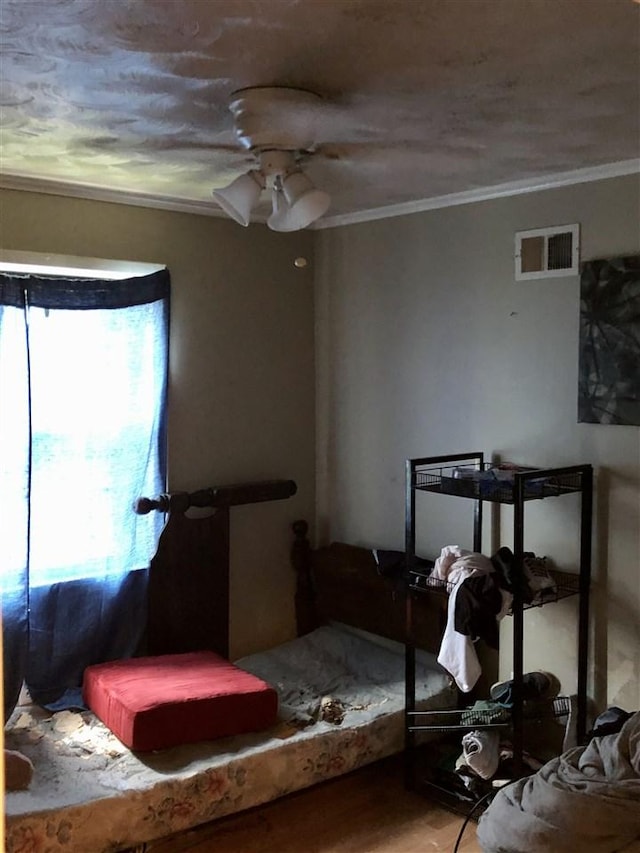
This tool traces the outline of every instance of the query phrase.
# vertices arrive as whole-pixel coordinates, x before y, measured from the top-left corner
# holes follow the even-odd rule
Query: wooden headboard
[[[293,524],[295,539],[292,550],[292,563],[297,574],[296,611],[298,634],[303,634],[330,620],[341,622],[402,643],[406,636],[406,602],[403,580],[381,576],[371,549],[340,543],[333,543],[326,547],[312,550],[306,537],[308,528],[306,522],[298,521]],[[447,597],[424,595],[413,603],[413,634],[415,645],[437,654],[447,619]]]

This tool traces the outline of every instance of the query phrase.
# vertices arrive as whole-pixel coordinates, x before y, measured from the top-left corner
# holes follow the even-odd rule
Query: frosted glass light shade
[[[282,190],[274,187],[272,194],[272,213],[268,219],[267,224],[270,229],[276,231],[284,231],[295,230],[295,228],[288,227],[289,223],[289,207],[284,197]]]
[[[261,193],[265,186],[264,179],[258,171],[251,171],[234,180],[228,187],[213,191],[213,197],[223,210],[234,220],[245,227],[249,225],[251,213],[258,201]]]
[[[329,207],[330,197],[327,193],[317,189],[310,179],[302,172],[298,171],[290,174],[282,179],[282,191],[274,193],[274,210],[267,223],[272,230],[279,231],[293,231],[303,229],[323,215]]]

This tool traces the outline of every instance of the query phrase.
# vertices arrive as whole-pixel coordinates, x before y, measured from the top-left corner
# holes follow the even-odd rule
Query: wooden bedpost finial
[[[163,494],[154,499],[143,497],[138,498],[134,503],[133,508],[134,512],[139,515],[144,515],[156,510],[163,512],[167,512],[172,509],[171,502],[172,496],[167,494]]]

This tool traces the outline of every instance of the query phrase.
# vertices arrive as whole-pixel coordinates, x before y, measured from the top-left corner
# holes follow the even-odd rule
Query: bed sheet
[[[279,695],[281,719],[319,720],[321,698],[329,698],[344,706],[344,720],[345,724],[362,724],[382,714],[388,714],[404,708],[404,650],[400,645],[338,623],[333,623],[266,652],[239,659],[237,665],[256,675],[275,687]],[[435,656],[422,654],[416,668],[417,694],[422,701],[427,700],[447,686],[451,680],[436,663]]]
[[[270,682],[279,692],[280,710],[277,724],[268,731],[183,746],[148,754],[132,754],[89,712],[49,715],[37,709],[17,708],[6,731],[6,748],[18,749],[31,758],[36,769],[30,790],[6,794],[7,852],[80,853],[123,850],[274,799],[400,751],[403,745],[404,663],[400,649],[389,648],[335,624],[268,651],[242,658],[235,663]],[[422,707],[452,708],[456,696],[449,677],[428,659],[417,668],[418,697]],[[334,714],[322,714],[332,702]]]

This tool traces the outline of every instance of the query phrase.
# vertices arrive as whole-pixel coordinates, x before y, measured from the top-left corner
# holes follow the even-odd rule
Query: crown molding
[[[225,213],[212,202],[185,199],[181,198],[133,191],[112,189],[97,185],[36,178],[22,174],[0,173],[0,188],[5,189],[62,196],[90,200],[180,212],[191,213],[228,219]]]
[[[485,201],[511,196],[634,174],[640,174],[640,158],[637,158],[494,185],[425,199],[332,216],[326,216],[309,227],[312,231],[418,213],[453,206]],[[105,188],[97,185],[41,179],[19,174],[0,173],[0,188],[55,195],[201,215],[228,219],[225,213],[212,202],[185,199],[176,197]],[[263,223],[265,218],[256,218],[256,222]]]
[[[388,218],[448,207],[491,200],[503,197],[519,195],[539,191],[634,174],[640,174],[640,158],[569,171],[511,182],[410,202],[376,208],[353,213],[325,217],[317,222],[311,227],[317,230]]]

